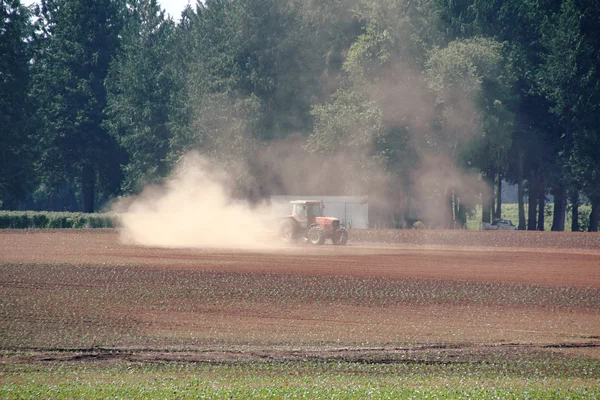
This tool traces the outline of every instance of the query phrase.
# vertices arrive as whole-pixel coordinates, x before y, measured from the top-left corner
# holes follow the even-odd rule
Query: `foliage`
[[[371,146],[383,132],[382,113],[375,102],[371,101],[365,94],[352,89],[340,89],[333,96],[333,103],[322,106],[315,106],[312,113],[315,118],[315,131],[309,140],[307,146],[310,151],[326,154],[332,154],[347,146],[355,151],[368,150]]]
[[[508,78],[509,72],[504,64],[502,44],[483,37],[450,42],[447,47],[433,50],[430,54],[427,64],[428,85],[437,93],[437,101],[443,105],[443,116],[442,131],[449,143],[447,151],[458,156],[462,155],[467,159],[464,165],[477,165],[482,171],[491,162],[497,159],[499,151],[505,152],[510,146],[510,136],[513,130],[511,113],[507,106],[512,82]],[[477,150],[471,152],[470,159],[466,157],[465,151],[469,146]]]
[[[107,214],[100,214],[61,212],[43,212],[21,211],[0,211],[0,229],[21,229],[44,228],[110,228],[114,226],[114,216]]]
[[[12,208],[25,198],[34,178],[32,146],[32,125],[30,119],[32,112],[30,101],[27,97],[27,92],[30,82],[30,77],[28,65],[29,55],[28,42],[32,34],[32,27],[28,22],[30,15],[30,11],[22,5],[19,0],[3,0],[0,6],[0,159],[0,208]]]
[[[425,229],[425,224],[423,222],[419,221],[416,221],[412,226],[413,229]]]
[[[106,81],[107,95],[106,119],[104,125],[128,155],[129,161],[122,166],[125,175],[122,187],[125,192],[139,192],[145,184],[156,183],[166,176],[169,170],[166,158],[168,153],[171,134],[167,125],[169,120],[168,109],[173,83],[171,53],[174,22],[166,19],[155,0],[142,0],[129,2],[125,26],[121,34],[120,47],[113,59]]]
[[[181,87],[183,98],[178,100],[180,106],[189,108],[188,114],[192,116],[189,129],[183,131],[193,137],[179,136],[176,129],[173,140],[176,159],[189,148],[208,147],[207,152],[214,151],[214,143],[218,141],[229,144],[234,148],[241,135],[247,138],[262,141],[284,137],[291,132],[304,129],[311,124],[307,111],[320,75],[309,62],[315,57],[310,54],[310,37],[303,37],[304,29],[300,18],[287,1],[250,0],[234,2],[215,0],[199,4],[196,12],[189,15],[189,25],[182,26],[181,40],[196,43],[181,64],[188,72]],[[248,113],[235,113],[238,106],[248,109]],[[222,148],[219,153],[225,155],[231,148]]]
[[[36,108],[37,135],[39,155],[38,170],[40,179],[50,191],[66,182],[76,183],[82,190],[82,211],[93,212],[97,185],[110,192],[115,192],[119,177],[117,152],[115,143],[102,126],[106,99],[104,83],[110,61],[118,44],[118,35],[121,26],[116,0],[104,0],[91,3],[77,0],[42,0],[36,23],[40,36],[36,44],[35,55],[32,61],[33,84],[31,92]]]
[[[494,183],[506,179],[521,186],[521,194],[538,200],[552,191],[555,199],[554,228],[563,230],[568,197],[579,193],[597,208],[600,203],[599,74],[600,34],[597,23],[600,12],[598,2],[578,0],[508,0],[504,1],[384,0],[209,0],[187,7],[178,22],[166,19],[156,0],[102,0],[89,5],[81,0],[43,0],[32,18],[18,0],[3,0],[0,51],[0,121],[7,134],[0,136],[0,207],[13,209],[27,207],[92,211],[98,203],[115,195],[137,193],[148,183],[161,183],[185,153],[195,149],[232,173],[238,197],[268,197],[270,181],[286,182],[281,168],[265,162],[261,155],[275,155],[290,141],[306,159],[324,165],[333,158],[349,160],[335,191],[365,191],[381,210],[382,225],[403,226],[410,216],[407,204],[432,200],[443,210],[439,226],[464,225],[470,207],[484,199],[483,219],[495,207],[486,195]],[[524,211],[518,218],[525,227]],[[530,225],[537,223],[530,213]]]
[[[394,0],[364,0],[359,2],[355,16],[365,25],[364,33],[358,37],[348,50],[348,56],[344,68],[355,80],[362,79],[372,80],[380,78],[388,68],[399,64],[409,66],[424,66],[428,49],[440,42],[441,36],[435,26],[437,22],[436,11],[431,1],[423,0],[416,1]]]
[[[546,18],[542,27],[542,42],[548,51],[542,54],[543,63],[538,73],[540,89],[551,102],[551,110],[561,121],[563,128],[560,133],[561,149],[563,153],[563,164],[570,173],[568,178],[585,182],[584,188],[587,195],[595,200],[600,196],[600,151],[598,145],[600,141],[598,110],[600,102],[600,71],[597,66],[600,59],[600,32],[596,23],[600,15],[600,4],[591,2],[567,0],[560,3],[560,9]]]

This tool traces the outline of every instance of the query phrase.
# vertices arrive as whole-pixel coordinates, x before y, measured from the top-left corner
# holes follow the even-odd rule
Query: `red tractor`
[[[348,233],[344,226],[340,224],[339,219],[331,217],[325,217],[323,214],[324,206],[322,201],[316,200],[295,200],[290,202],[292,205],[292,214],[285,217],[279,224],[279,232],[281,237],[284,242],[291,243],[304,239],[315,245],[322,245],[326,239],[331,239],[334,245],[346,245],[348,238]]]

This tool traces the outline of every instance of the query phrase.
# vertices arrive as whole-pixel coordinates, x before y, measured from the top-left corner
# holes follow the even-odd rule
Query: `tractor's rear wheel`
[[[336,231],[332,237],[332,241],[334,245],[346,245],[348,240],[348,232],[345,229]]]
[[[316,245],[320,245],[324,244],[325,239],[325,235],[323,231],[320,227],[316,226],[314,226],[309,229],[308,234],[308,240],[311,244]]]
[[[286,243],[291,243],[295,242],[296,238],[297,238],[298,224],[294,221],[290,219],[286,219],[280,223],[280,228],[279,230],[281,239]]]

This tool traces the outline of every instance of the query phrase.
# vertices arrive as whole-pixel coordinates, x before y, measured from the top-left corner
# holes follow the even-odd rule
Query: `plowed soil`
[[[60,230],[0,231],[0,349],[6,351],[34,350],[36,359],[71,359],[75,357],[121,357],[151,360],[215,360],[395,357],[400,353],[421,351],[455,357],[457,353],[481,355],[482,349],[519,356],[517,349],[579,357],[600,358],[600,234],[533,232],[379,231],[357,233],[347,247],[297,245],[253,252],[216,249],[170,249],[123,245],[116,230]]]

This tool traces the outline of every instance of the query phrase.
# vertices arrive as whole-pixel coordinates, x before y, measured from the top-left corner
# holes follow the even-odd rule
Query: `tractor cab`
[[[306,227],[311,225],[315,223],[317,217],[322,217],[324,207],[322,201],[316,201],[296,200],[291,202],[292,206],[292,216],[301,226]]]

